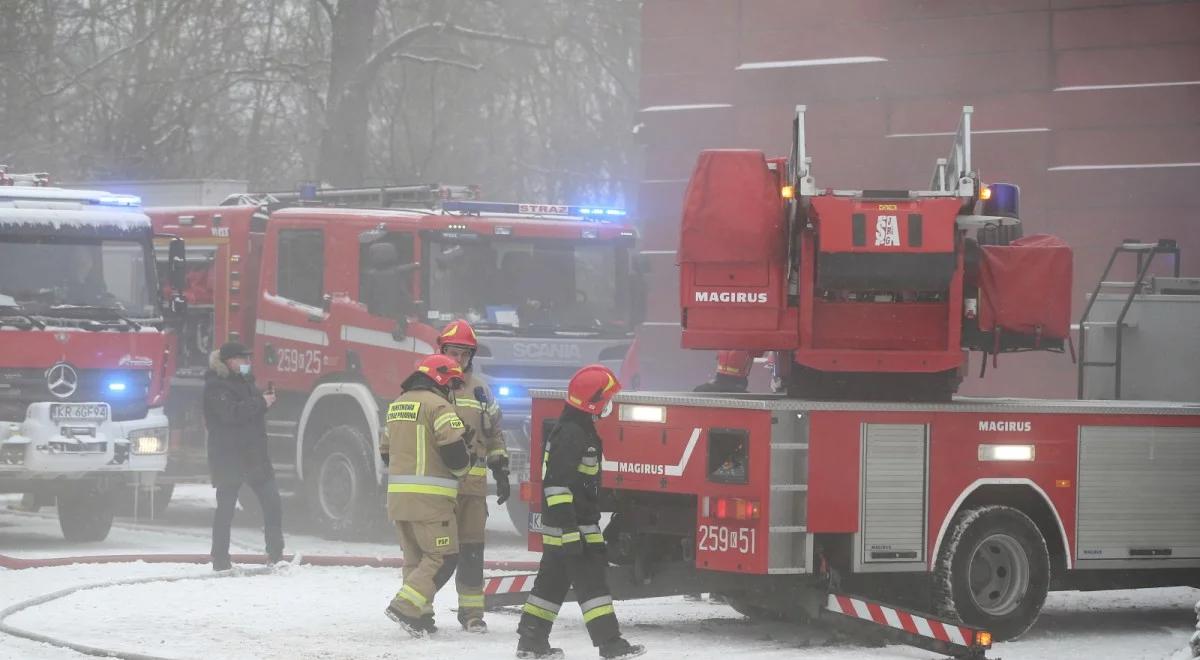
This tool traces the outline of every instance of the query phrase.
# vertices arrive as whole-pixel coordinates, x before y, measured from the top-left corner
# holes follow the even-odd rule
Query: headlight
[[[165,428],[154,428],[150,429],[140,430],[130,436],[129,441],[135,455],[161,454],[166,452],[168,444],[168,430]]]

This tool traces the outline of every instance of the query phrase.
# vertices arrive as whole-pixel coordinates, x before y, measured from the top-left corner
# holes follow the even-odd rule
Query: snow
[[[136,211],[102,210],[72,210],[33,208],[8,208],[0,207],[0,225],[26,226],[59,230],[64,228],[79,229],[113,229],[121,231],[149,230],[151,225],[148,216]]]
[[[12,615],[6,623],[23,629],[109,649],[174,658],[402,658],[415,652],[431,659],[469,654],[474,658],[513,657],[518,616],[514,609],[488,614],[489,634],[481,636],[460,632],[452,612],[457,602],[452,586],[443,590],[435,601],[441,631],[431,640],[410,640],[382,612],[401,580],[397,569],[295,566],[274,574],[123,585],[114,583],[132,579],[212,576],[207,565],[125,563],[0,571],[0,609],[68,587],[102,584]],[[1191,658],[1187,643],[1196,621],[1191,608],[1199,596],[1193,588],[1050,594],[1042,617],[1022,640],[997,645],[988,657],[1078,659]],[[617,612],[627,638],[647,645],[650,657],[670,656],[701,660],[734,657],[846,660],[858,658],[928,660],[937,655],[904,646],[875,647],[833,636],[822,628],[747,621],[723,604],[687,601],[679,597],[617,603]],[[163,520],[136,523],[120,518],[106,542],[73,545],[62,540],[51,508],[35,514],[4,510],[18,498],[0,495],[0,554],[27,557],[144,553],[206,553],[213,500],[209,486],[181,486]],[[348,543],[321,539],[304,530],[299,501],[285,496],[288,548],[306,555],[333,554],[395,557],[399,547],[386,541]],[[488,559],[536,559],[510,527],[505,512],[494,506],[488,525]],[[576,605],[566,604],[551,640],[573,658],[596,658]],[[84,658],[75,652],[2,635],[0,660]],[[235,551],[259,552],[263,541],[253,513],[240,512],[233,536]]]

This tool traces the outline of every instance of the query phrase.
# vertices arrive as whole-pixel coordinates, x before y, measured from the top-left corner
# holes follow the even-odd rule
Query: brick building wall
[[[974,105],[974,164],[986,180],[1020,184],[1026,233],[1048,232],[1061,236],[1075,248],[1076,313],[1114,245],[1124,238],[1176,237],[1184,248],[1184,274],[1200,274],[1200,16],[1199,1],[1063,0],[644,0],[640,130],[646,154],[637,205],[646,247],[656,259],[648,345],[677,343],[678,304],[674,260],[683,190],[699,149],[748,146],[783,156],[788,148],[794,105],[808,105],[808,148],[819,187],[927,188],[935,159],[947,155],[962,105]],[[1038,354],[1001,357],[1000,370],[966,382],[964,393],[1052,396],[1074,396],[1074,369],[1067,356]],[[706,357],[693,367],[703,373],[710,365]]]

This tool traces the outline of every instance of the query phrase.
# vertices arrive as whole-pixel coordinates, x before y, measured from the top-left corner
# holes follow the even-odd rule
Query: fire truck
[[[120,496],[132,493],[125,487],[150,488],[166,465],[168,422],[163,410],[173,359],[168,347],[168,320],[179,318],[185,305],[176,299],[165,303],[160,297],[150,222],[134,196],[50,187],[47,175],[10,175],[0,167],[0,492],[24,494],[23,509],[56,504],[62,533],[69,541],[99,541],[107,537]],[[175,279],[182,277],[184,249],[181,239],[168,239],[168,268]]]
[[[722,592],[740,613],[863,623],[917,645],[965,657],[982,655],[990,641],[1017,638],[1034,624],[1050,589],[1103,589],[1200,584],[1200,480],[1200,404],[1183,402],[1006,399],[950,397],[971,348],[994,360],[999,353],[1042,349],[1060,352],[1069,338],[1070,252],[1057,238],[1020,235],[1016,186],[983,184],[971,161],[970,107],[965,108],[950,157],[938,161],[929,191],[818,189],[804,145],[804,109],[797,108],[791,157],[772,160],[755,151],[724,150],[701,153],[685,197],[680,248],[681,320],[684,347],[772,351],[787,393],[763,395],[622,392],[612,415],[597,422],[604,444],[602,484],[612,517],[605,530],[615,598]],[[563,407],[563,392],[541,390],[534,395],[532,452],[537,456]],[[1089,343],[1089,378],[1112,378],[1112,336]],[[1131,319],[1120,306],[1080,324],[1095,332],[1127,332]],[[516,601],[533,581],[516,578],[488,583],[490,604]],[[539,469],[520,492],[532,502],[530,547],[540,548]],[[1170,241],[1128,243],[1123,249],[1148,257],[1175,249]],[[1140,259],[1133,289],[1140,290],[1147,272]],[[1197,367],[1194,350],[1171,357]]]
[[[291,193],[237,195],[218,207],[149,209],[157,230],[188,237],[190,320],[168,409],[173,428],[171,478],[180,480],[206,477],[204,430],[198,402],[210,351],[227,339],[253,345],[256,381],[274,386],[279,399],[268,415],[269,451],[279,473],[297,478],[316,525],[329,536],[356,536],[370,531],[380,511],[378,498],[384,474],[376,444],[383,412],[419,359],[436,351],[436,336],[445,323],[460,317],[471,321],[480,339],[474,367],[489,383],[502,408],[514,474],[518,480],[528,479],[528,427],[531,388],[563,386],[580,362],[602,362],[618,370],[629,349],[641,312],[641,283],[633,229],[622,223],[624,211],[605,207],[480,202],[473,187],[431,184],[343,190],[315,189]],[[522,533],[529,518],[525,503],[514,496],[508,504],[511,517]]]

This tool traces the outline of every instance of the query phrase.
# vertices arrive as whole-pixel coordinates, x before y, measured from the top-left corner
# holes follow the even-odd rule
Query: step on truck
[[[1200,495],[1200,403],[951,397],[970,348],[994,359],[999,353],[1070,348],[1071,250],[1054,237],[1020,236],[1016,186],[984,183],[971,165],[969,107],[965,109],[951,156],[937,162],[931,190],[818,189],[804,147],[804,106],[797,110],[791,158],[768,160],[761,152],[730,150],[702,152],[686,193],[680,253],[681,322],[684,347],[771,352],[786,394],[750,395],[621,392],[610,417],[597,422],[604,444],[602,487],[612,517],[605,530],[615,598],[722,592],[736,610],[755,616],[856,619],[911,643],[965,657],[982,653],[988,641],[1014,639],[1034,625],[1049,591],[1200,585],[1200,525],[1192,505]],[[1079,327],[1107,317],[1110,333],[1128,331],[1126,350],[1153,350],[1152,323],[1130,326],[1128,295],[1104,316],[1089,307]],[[562,391],[538,391],[534,396],[532,452],[537,456],[563,408]],[[530,548],[540,548],[540,498],[531,496]],[[521,591],[495,584],[491,604],[519,601]],[[1173,251],[1172,241],[1126,246],[1125,251]],[[1170,356],[1194,372],[1199,368],[1193,351]],[[538,461],[524,494],[540,493]],[[1163,286],[1187,288],[1176,272]],[[1091,338],[1088,353],[1105,351],[1099,338]],[[1140,262],[1134,286],[1139,292],[1146,272]]]
[[[69,541],[99,541],[107,537],[118,504],[125,498],[136,503],[138,491],[152,488],[167,462],[168,421],[163,409],[172,365],[167,320],[180,317],[184,304],[160,297],[150,222],[135,196],[49,187],[47,175],[10,175],[0,170],[0,492],[24,494],[20,508],[29,511],[44,505],[56,505],[63,536]],[[183,274],[184,245],[177,239],[170,241],[168,265],[177,279]]]
[[[471,186],[414,185],[356,189],[314,189],[300,192],[238,195],[219,207],[159,208],[147,210],[157,230],[187,237],[190,256],[187,290],[190,317],[168,410],[174,432],[170,479],[205,478],[204,433],[198,402],[210,351],[228,339],[254,346],[254,372],[260,385],[273,384],[279,397],[268,416],[269,446],[279,476],[299,483],[315,525],[328,536],[356,536],[368,532],[381,511],[379,496],[384,472],[376,446],[382,414],[420,358],[436,351],[436,336],[447,322],[461,317],[473,323],[480,344],[474,363],[502,407],[514,478],[528,480],[528,426],[531,388],[563,386],[580,362],[602,362],[618,370],[628,351],[641,313],[641,275],[635,250],[636,232],[623,222],[624,211],[605,207],[483,202]],[[515,525],[523,532],[529,518],[525,503],[514,495],[507,506]]]

